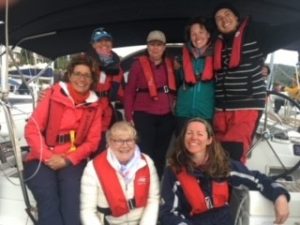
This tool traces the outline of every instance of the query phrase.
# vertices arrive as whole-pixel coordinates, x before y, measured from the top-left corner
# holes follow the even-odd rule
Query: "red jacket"
[[[43,162],[49,159],[55,154],[59,154],[64,155],[75,165],[88,157],[92,152],[96,150],[99,142],[102,122],[101,121],[101,116],[102,112],[98,98],[94,92],[91,91],[86,103],[75,106],[72,99],[68,94],[66,84],[61,82],[52,87],[46,94],[46,95],[38,105],[29,119],[25,129],[25,137],[31,150],[27,158],[28,160],[39,159],[41,158]],[[47,127],[47,124],[54,121],[48,121],[50,101],[55,101],[64,105],[65,108],[58,131],[59,134],[67,134],[72,130],[76,131],[81,123],[80,122],[84,110],[96,110],[93,120],[84,141],[77,147],[75,151],[70,152],[71,143],[69,142],[62,144],[58,144],[51,148],[45,143],[45,131]]]

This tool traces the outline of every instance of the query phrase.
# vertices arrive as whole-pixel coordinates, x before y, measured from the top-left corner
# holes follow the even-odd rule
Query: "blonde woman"
[[[109,130],[106,135],[108,146],[107,150],[103,152],[87,165],[82,178],[81,187],[81,216],[83,225],[99,225],[103,224],[116,225],[126,224],[133,225],[155,225],[157,222],[159,199],[159,185],[158,176],[152,160],[146,155],[140,152],[140,148],[136,145],[137,135],[136,131],[129,122],[122,121],[114,124]]]

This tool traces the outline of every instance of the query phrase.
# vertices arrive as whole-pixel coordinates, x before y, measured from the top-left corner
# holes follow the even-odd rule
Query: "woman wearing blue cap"
[[[101,151],[105,149],[106,142],[105,141],[105,132],[116,119],[116,114],[111,102],[116,101],[121,101],[122,103],[123,97],[123,72],[120,66],[120,61],[119,57],[116,53],[112,51],[113,43],[112,35],[106,31],[102,27],[94,30],[91,36],[91,45],[93,49],[92,55],[99,64],[99,81],[97,87],[97,92],[100,98],[101,104],[103,108],[102,125],[102,134],[101,142],[97,150],[93,156],[98,155]]]

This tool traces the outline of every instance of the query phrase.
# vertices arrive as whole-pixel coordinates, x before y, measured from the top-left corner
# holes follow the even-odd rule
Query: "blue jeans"
[[[33,178],[26,182],[27,185],[31,191],[37,203],[38,213],[38,221],[37,225],[80,225],[80,186],[81,178],[86,162],[83,162],[75,166],[71,165],[56,171],[41,163],[41,166],[37,174]],[[26,162],[25,166],[24,175],[25,178],[29,177],[35,172],[39,162],[37,160]]]

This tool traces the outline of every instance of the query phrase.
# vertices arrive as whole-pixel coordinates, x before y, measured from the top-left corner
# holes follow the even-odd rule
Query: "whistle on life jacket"
[[[76,151],[75,140],[75,132],[76,131],[72,130],[70,132],[70,138],[71,146],[69,152],[73,152]]]

